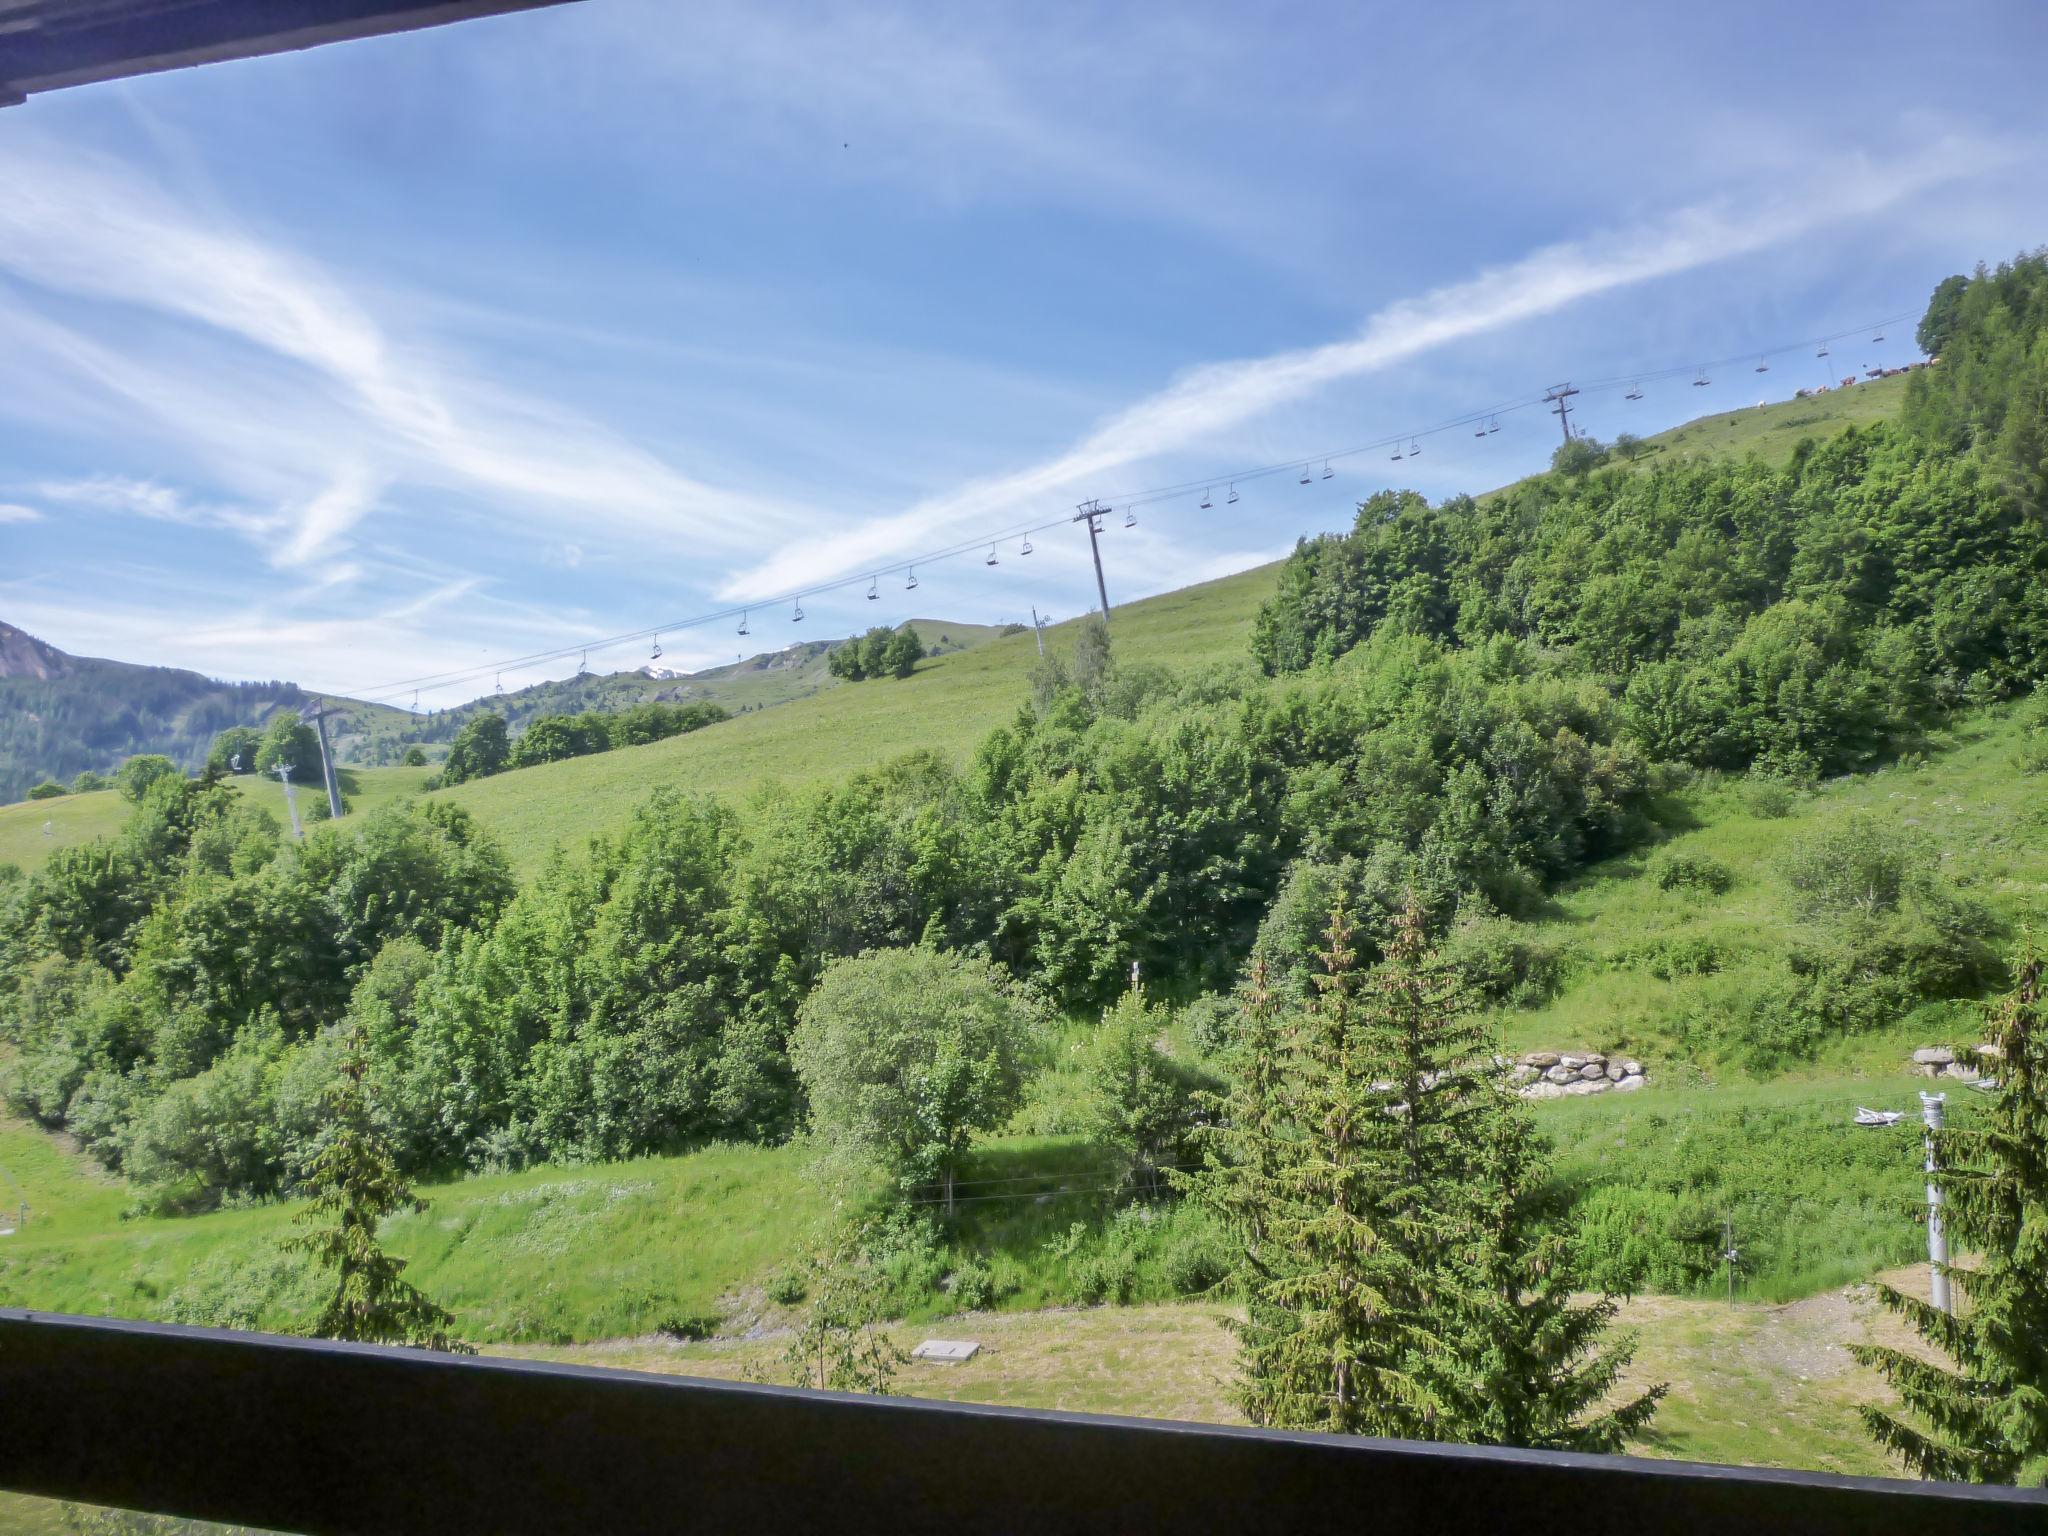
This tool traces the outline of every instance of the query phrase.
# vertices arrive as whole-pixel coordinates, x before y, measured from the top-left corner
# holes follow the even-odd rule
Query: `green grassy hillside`
[[[442,792],[499,832],[519,870],[531,873],[558,842],[577,847],[589,835],[619,825],[656,786],[742,797],[770,781],[794,784],[838,779],[917,748],[930,748],[962,761],[988,730],[1012,717],[1027,696],[1037,646],[1028,632],[922,662],[912,677],[836,686],[774,709],[760,710],[700,731],[658,743],[509,772]],[[1112,628],[1119,659],[1186,666],[1240,660],[1252,617],[1274,582],[1276,567],[1263,567],[1115,609]],[[1078,620],[1047,629],[1047,650],[1070,651]]]
[[[692,686],[687,697],[721,703],[741,718],[669,741],[508,773],[443,792],[497,828],[522,873],[535,869],[558,842],[577,847],[588,835],[617,826],[653,787],[744,796],[767,782],[801,783],[834,780],[922,746],[963,758],[987,730],[1009,718],[1026,696],[1037,649],[1030,633],[1002,637],[996,627],[913,620],[928,645],[940,651],[910,678],[843,685],[825,673],[822,643],[783,666],[773,652],[680,684],[627,673],[541,685],[530,713],[629,703]],[[1185,667],[1241,660],[1253,615],[1276,581],[1278,566],[1266,566],[1115,609],[1114,639],[1120,659]],[[1667,454],[1787,457],[1798,442],[1895,415],[1906,383],[1897,377],[1815,397],[1704,417],[1644,440],[1652,450],[1638,466],[1654,465]],[[119,826],[122,806],[110,792],[0,807],[0,861],[33,868],[54,849],[108,834]],[[350,800],[357,811],[418,790],[424,771],[362,767],[352,770]],[[245,780],[244,785],[283,817],[281,790]],[[1076,620],[1046,630],[1047,647],[1070,648]]]
[[[1595,1049],[1690,1061],[1690,1070],[1712,1074],[1713,1021],[1739,1011],[1768,980],[1794,917],[1794,898],[1779,858],[1796,840],[1855,811],[1930,842],[1946,882],[1980,905],[2003,936],[2048,916],[2048,783],[2017,768],[2021,726],[2015,709],[1970,715],[1929,743],[1926,754],[1875,773],[1838,779],[1798,796],[1783,814],[1759,814],[1749,784],[1708,774],[1664,807],[1674,831],[1663,845],[1599,865],[1555,894],[1550,918],[1519,927],[1528,941],[1559,956],[1565,980],[1551,1001],[1500,1015],[1505,1040],[1513,1049]],[[1797,1071],[1817,1076],[1891,1066],[1917,1045],[1976,1042],[1977,1015],[1967,1001],[1925,1003],[1892,1026],[1838,1040]],[[1734,880],[1724,894],[1661,888],[1654,871],[1671,854],[1711,860],[1729,871]]]

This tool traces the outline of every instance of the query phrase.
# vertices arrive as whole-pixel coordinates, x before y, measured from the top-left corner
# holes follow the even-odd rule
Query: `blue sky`
[[[1113,601],[1154,593],[1272,558],[1385,485],[1479,491],[1542,464],[1556,427],[1540,410],[1509,411],[1495,436],[1436,435],[1419,459],[1320,456],[1573,379],[1610,378],[1794,342],[1918,308],[1941,276],[2048,241],[2048,133],[2038,109],[2048,10],[2033,4],[1799,6],[832,6],[591,0],[548,11],[53,94],[0,113],[0,616],[69,650],[365,693],[758,600],[745,641],[729,621],[662,634],[667,662],[692,665],[911,616],[993,621],[1085,609],[1093,584],[1078,528],[921,568],[915,595],[887,576],[870,604],[863,572],[1145,488],[1217,478],[1211,511],[1196,491],[1112,520],[1103,540]],[[1592,432],[1646,431],[1819,381],[1810,348],[1692,389],[1680,380],[1582,398]],[[1905,361],[1911,323],[1837,346],[1839,364]],[[1230,471],[1300,457],[1315,471],[1249,482],[1226,504]],[[770,598],[853,576],[857,588],[808,596],[802,626]],[[575,659],[505,669],[506,687],[574,669]],[[424,705],[489,691],[490,676],[424,691]],[[593,669],[645,661],[639,642],[591,654]]]

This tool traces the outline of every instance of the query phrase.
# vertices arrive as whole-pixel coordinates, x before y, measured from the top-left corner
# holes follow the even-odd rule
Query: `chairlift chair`
[[[878,575],[871,579],[871,585],[869,593],[866,595],[868,600],[875,601],[879,600],[878,583]]]
[[[1411,443],[1408,451],[1409,457],[1420,456],[1422,450],[1418,439],[1411,439]]]
[[[1630,401],[1641,400],[1644,396],[1639,381],[1632,383],[1630,391],[1626,393],[1625,398]]]
[[[737,634],[744,637],[750,634],[747,614],[743,611],[742,621],[737,630]]]
[[[1303,485],[1307,485],[1311,483],[1311,475],[1308,465],[1304,464],[1299,479],[1299,483]]]
[[[1236,504],[1240,499],[1239,494],[1232,483],[1226,501],[1229,504]]]
[[[1137,520],[1134,509],[1127,508],[1123,526],[1126,528],[1134,528],[1137,524]]]
[[[1333,470],[1328,460],[1326,459],[1321,478],[1326,480],[1333,477]]]
[[[654,638],[653,646],[650,657],[650,661],[657,661],[662,658],[663,653],[658,634]]]
[[[1211,509],[1213,505],[1212,492],[1210,489],[1205,489],[1200,505],[1200,509],[1205,510]]]
[[[1884,332],[1880,329],[1872,336],[1872,344],[1882,343],[1885,339]]]
[[[1711,383],[1704,366],[1698,370],[1696,377],[1692,382],[1693,387],[1706,387]]]
[[[1023,539],[1018,553],[1023,556],[1027,556],[1032,553],[1034,548],[1027,534]]]
[[[1483,420],[1475,427],[1474,436],[1478,438],[1483,438],[1487,433],[1487,428]]]
[[[795,600],[792,621],[794,623],[802,622],[805,616],[799,599]]]
[[[1490,418],[1487,430],[1490,434],[1499,432],[1500,428],[1497,416]]]
[[[985,564],[989,566],[995,566],[1000,562],[994,545],[992,544],[989,552],[985,560]]]
[[[915,590],[918,586],[918,582],[913,568],[909,568],[906,586],[906,590]]]
[[[1764,373],[1769,371],[1769,367],[1767,359],[1761,358],[1753,371],[1760,373]]]
[[[1816,354],[1817,358],[1822,359],[1826,359],[1830,356],[1830,352],[1824,342],[1820,346]]]
[[[1404,460],[1405,455],[1397,441],[1394,447],[1394,451],[1390,456],[1390,461],[1397,462]]]

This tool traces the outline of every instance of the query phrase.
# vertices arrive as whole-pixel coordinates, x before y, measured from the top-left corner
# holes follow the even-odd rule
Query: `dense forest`
[[[304,708],[310,701],[293,683],[225,683],[187,671],[71,656],[0,623],[0,649],[9,665],[0,671],[0,803],[21,799],[40,781],[72,782],[80,773],[109,774],[128,757],[143,753],[163,754],[188,771],[199,769],[216,734],[229,727],[264,723],[276,710]]]
[[[1256,957],[1282,994],[1297,989],[1334,900],[1356,913],[1359,962],[1372,965],[1411,910],[1468,986],[1494,999],[1539,982],[1510,922],[1587,863],[1653,838],[1660,784],[1701,768],[1749,775],[1763,792],[1898,755],[1957,708],[2030,692],[2048,669],[2048,514],[2042,424],[2048,400],[2048,260],[2036,255],[1944,288],[1922,331],[1941,363],[1915,374],[1903,420],[1803,448],[1790,464],[1602,466],[1589,454],[1483,502],[1386,492],[1363,505],[1354,530],[1299,546],[1240,666],[1193,675],[1119,664],[1104,630],[1039,669],[1030,699],[961,766],[918,753],[835,786],[767,792],[743,806],[656,792],[626,828],[517,889],[489,835],[433,799],[316,829],[301,846],[206,778],[158,780],[118,840],[56,853],[42,871],[0,884],[0,1029],[15,1051],[6,1094],[177,1209],[287,1191],[301,1174],[345,1031],[365,1040],[373,1103],[408,1172],[612,1156],[790,1134],[806,1113],[789,1041],[806,1000],[835,958],[917,945],[976,957],[1048,1010],[1092,1016],[1128,993],[1134,963],[1154,998],[1200,1010]],[[1879,830],[1854,828],[1811,854],[1812,934],[1789,954],[1782,987],[1734,1028],[1758,1055],[1792,1056],[1928,995],[1956,995],[1996,974],[1979,913]]]

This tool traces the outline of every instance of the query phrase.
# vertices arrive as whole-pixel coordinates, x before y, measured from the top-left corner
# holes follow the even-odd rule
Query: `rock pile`
[[[1917,1071],[1925,1077],[1948,1077],[1965,1081],[1976,1081],[1985,1070],[1994,1069],[2002,1054],[2000,1047],[1992,1043],[1984,1043],[1963,1054],[1975,1060],[1959,1060],[1954,1050],[1945,1046],[1933,1046],[1913,1051],[1912,1060]]]
[[[1509,1078],[1520,1096],[1533,1099],[1588,1095],[1611,1091],[1632,1091],[1644,1087],[1647,1081],[1644,1067],[1637,1059],[1611,1058],[1597,1052],[1558,1052],[1536,1051],[1525,1055],[1509,1069]]]

